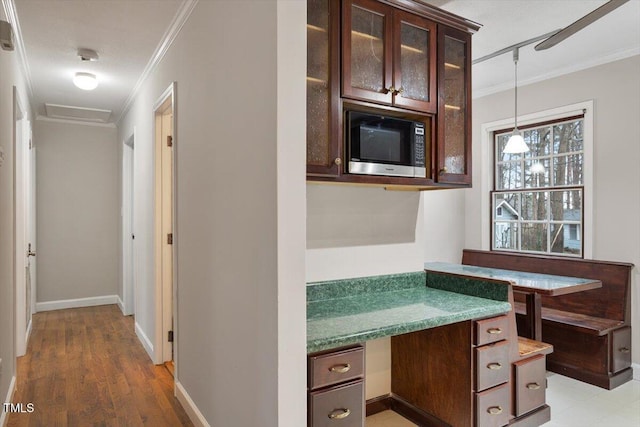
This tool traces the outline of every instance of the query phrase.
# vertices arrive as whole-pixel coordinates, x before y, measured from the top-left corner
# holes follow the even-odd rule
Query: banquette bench
[[[553,345],[555,351],[547,357],[547,369],[609,390],[632,379],[631,356],[630,287],[633,264],[562,257],[530,255],[463,249],[462,264],[527,272],[595,279],[602,282],[601,288],[565,295],[553,296],[542,296],[542,341]],[[526,330],[527,316],[524,295],[514,293],[518,330]]]

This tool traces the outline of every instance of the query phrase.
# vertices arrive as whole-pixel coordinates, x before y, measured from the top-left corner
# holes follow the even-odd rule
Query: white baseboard
[[[118,294],[117,299],[117,304],[121,311],[123,315],[126,315],[123,301],[122,300]]]
[[[633,379],[636,380],[640,381],[640,364],[634,363],[632,364],[633,374]]]
[[[107,295],[105,296],[93,297],[74,299],[63,300],[43,302],[36,303],[36,308],[37,312],[57,310],[63,309],[95,306],[104,305],[117,304],[118,300],[118,295]]]
[[[9,387],[7,395],[4,401],[2,402],[12,402],[13,396],[15,389],[16,382],[16,378],[17,377],[13,376],[9,385]],[[4,427],[8,419],[7,414],[1,407],[0,409],[0,427]]]
[[[175,386],[176,397],[189,417],[193,424],[197,427],[211,427],[195,404],[179,381],[176,381]]]
[[[147,352],[152,361],[154,361],[154,347],[152,343],[137,322],[135,322],[135,331],[146,352]]]

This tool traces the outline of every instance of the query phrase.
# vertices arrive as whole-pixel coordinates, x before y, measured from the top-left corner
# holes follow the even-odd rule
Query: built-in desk
[[[315,283],[307,284],[307,348],[309,355],[309,427],[337,425],[347,427],[364,425],[364,344],[369,340],[391,336],[391,394],[367,402],[367,408],[391,408],[419,425],[492,426],[517,425],[537,426],[549,420],[549,408],[544,402],[544,354],[525,360],[519,356],[514,314],[512,310],[513,296],[510,282],[491,278],[422,272]],[[519,383],[526,391],[517,392]]]
[[[521,292],[526,295],[526,311],[528,315],[525,330],[519,330],[519,334],[536,340],[542,340],[542,313],[541,295],[556,296],[579,292],[602,287],[602,282],[599,280],[517,271],[468,265],[434,262],[424,264],[425,270],[469,277],[480,277],[510,282],[514,291]]]

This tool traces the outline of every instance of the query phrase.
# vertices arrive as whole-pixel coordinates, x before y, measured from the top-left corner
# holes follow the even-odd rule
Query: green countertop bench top
[[[449,277],[441,285],[442,275],[428,277],[425,271],[401,274],[311,283],[307,285],[307,352],[311,353],[389,336],[397,335],[458,322],[504,314],[512,309],[507,299],[507,285],[498,283],[484,283],[483,279],[453,280]],[[474,296],[482,293],[487,293],[487,298]]]

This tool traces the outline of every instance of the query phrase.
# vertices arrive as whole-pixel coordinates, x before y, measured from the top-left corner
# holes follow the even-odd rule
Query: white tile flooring
[[[551,421],[545,424],[544,427],[640,427],[640,381],[632,380],[610,391],[560,375],[548,372],[547,402],[551,408]],[[411,427],[415,425],[391,411],[386,411],[366,418],[366,427]]]

